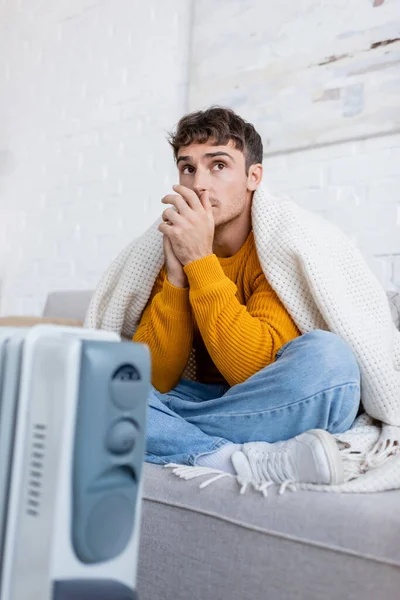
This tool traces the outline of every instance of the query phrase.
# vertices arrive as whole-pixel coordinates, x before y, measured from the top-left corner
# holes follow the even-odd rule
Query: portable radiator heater
[[[0,600],[136,600],[136,580],[140,519],[142,467],[144,457],[147,401],[150,388],[151,359],[147,345],[121,341],[118,335],[102,331],[46,325],[40,325],[30,329],[0,328]]]

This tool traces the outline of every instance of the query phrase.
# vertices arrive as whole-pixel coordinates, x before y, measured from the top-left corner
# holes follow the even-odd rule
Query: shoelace
[[[250,485],[257,491],[261,493],[264,497],[268,497],[268,489],[277,484],[280,486],[278,491],[279,495],[284,494],[286,490],[296,491],[296,487],[294,483],[292,473],[293,467],[290,462],[288,454],[282,451],[268,454],[258,451],[254,451],[248,458],[253,475],[252,479],[247,479],[214,469],[206,467],[189,466],[172,463],[165,465],[166,468],[172,468],[175,475],[185,480],[189,480],[206,475],[214,475],[213,477],[201,483],[199,487],[203,489],[218,480],[228,476],[236,478],[240,486],[240,494],[244,494]]]
[[[283,450],[272,453],[265,453],[261,451],[255,450],[249,454],[248,458],[251,469],[254,475],[254,480],[249,482],[256,490],[262,493],[264,497],[267,497],[269,488],[277,484],[280,485],[279,491],[279,495],[285,494],[286,488],[296,492],[296,487],[293,478],[293,466],[290,460],[290,454]]]

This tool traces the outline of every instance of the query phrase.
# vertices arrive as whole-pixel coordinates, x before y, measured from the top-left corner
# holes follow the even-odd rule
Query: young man
[[[164,210],[159,230],[163,233],[165,262],[159,274],[133,340],[149,345],[152,358],[152,389],[149,400],[147,461],[162,464],[171,462],[207,466],[237,474],[260,485],[270,482],[340,483],[344,477],[340,451],[332,434],[347,431],[356,417],[360,401],[360,373],[354,354],[341,338],[327,331],[316,330],[302,335],[265,277],[258,259],[252,228],[251,211],[253,193],[261,183],[263,150],[260,136],[252,126],[229,109],[217,107],[183,116],[170,139],[179,173],[179,185],[161,201],[172,206]],[[196,381],[182,377],[193,346],[196,359]]]

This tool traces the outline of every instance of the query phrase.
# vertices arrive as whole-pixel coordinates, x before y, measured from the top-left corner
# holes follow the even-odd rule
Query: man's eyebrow
[[[193,159],[193,157],[191,156],[180,156],[177,160],[177,164],[181,161],[192,161]]]
[[[212,158],[220,156],[226,156],[230,158],[233,162],[235,162],[233,157],[229,154],[226,152],[220,151],[216,151],[218,152],[211,153],[207,153],[204,155],[208,158]]]
[[[229,154],[226,152],[220,151],[216,151],[218,152],[210,153],[206,153],[204,156],[208,158],[212,158],[220,156],[226,156],[230,158],[233,162],[235,162],[233,157]],[[191,156],[180,156],[177,160],[177,164],[182,161],[193,161],[193,157]]]

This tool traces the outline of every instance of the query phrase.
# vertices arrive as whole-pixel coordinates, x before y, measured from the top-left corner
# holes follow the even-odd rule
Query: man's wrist
[[[192,263],[193,262],[197,261],[212,255],[213,253],[213,251],[211,250],[207,253],[205,253],[200,256],[197,256],[191,257],[182,263],[182,266],[185,267]]]
[[[186,288],[189,286],[187,277],[183,278],[175,277],[167,275],[167,281],[173,286],[177,288]]]
[[[193,261],[184,266],[184,271],[188,278],[189,284],[191,291],[197,290],[213,284],[226,278],[225,274],[215,254],[211,254],[195,261]]]
[[[162,293],[162,298],[165,306],[177,313],[188,312],[190,311],[189,291],[189,287],[178,287],[173,284],[166,278],[164,282]]]

